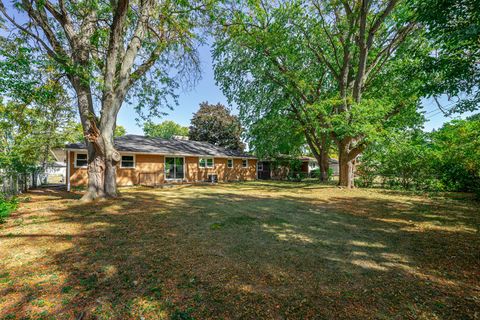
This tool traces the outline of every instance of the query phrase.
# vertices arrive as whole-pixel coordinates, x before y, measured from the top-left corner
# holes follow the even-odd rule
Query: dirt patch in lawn
[[[78,195],[55,190],[41,190],[27,194],[31,201],[22,203],[6,224],[0,225],[0,319],[32,318],[77,319],[139,318],[152,319],[300,319],[362,318],[465,319],[480,317],[480,241],[478,204],[467,198],[417,196],[379,190],[346,190],[314,184],[270,182],[254,182],[208,186],[182,186],[165,189],[126,188],[119,199],[87,204],[77,202]]]

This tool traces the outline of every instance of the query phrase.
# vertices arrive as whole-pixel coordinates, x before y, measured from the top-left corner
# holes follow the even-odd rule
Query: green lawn
[[[175,187],[163,189],[132,188],[123,190],[121,199],[89,204],[77,202],[78,195],[51,190],[31,192],[28,198],[0,229],[0,318],[105,319],[299,319],[366,318],[389,319],[473,319],[480,317],[480,259],[479,206],[466,195],[428,197],[382,190],[348,190],[306,183],[268,182]]]

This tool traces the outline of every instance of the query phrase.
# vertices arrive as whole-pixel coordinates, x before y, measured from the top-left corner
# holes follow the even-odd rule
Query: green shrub
[[[290,181],[300,182],[306,178],[307,178],[307,174],[306,174],[302,172],[289,172],[287,176],[287,180]]]
[[[310,171],[310,177],[313,178],[320,178],[320,168],[315,168]],[[328,168],[327,173],[327,181],[331,181],[333,177],[334,170],[332,168]]]
[[[5,223],[6,219],[11,213],[12,212],[16,210],[18,206],[18,200],[15,198],[7,199],[2,196],[0,196],[0,223]]]

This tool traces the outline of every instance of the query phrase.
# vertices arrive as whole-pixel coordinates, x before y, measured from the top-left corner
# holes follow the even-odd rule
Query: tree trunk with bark
[[[345,138],[337,142],[339,154],[339,186],[350,188],[355,188],[354,177],[356,161],[357,156],[363,151],[365,147],[363,144],[355,145],[356,139],[352,138]],[[358,139],[361,140],[361,138]]]
[[[354,188],[354,161],[349,159],[348,153],[344,152],[340,152],[339,155],[339,186],[345,187],[348,188]]]
[[[305,129],[304,133],[305,133],[306,140],[309,146],[311,151],[318,163],[319,167],[320,175],[319,177],[320,181],[328,181],[329,161],[329,157],[328,152],[330,145],[330,141],[326,135],[322,134],[320,138],[316,135],[314,130]]]
[[[105,178],[104,182],[105,190],[106,197],[113,198],[118,195],[117,189],[116,178],[116,171],[117,165],[121,159],[121,156],[115,148],[114,145],[114,133],[116,125],[116,115],[111,114],[102,118],[101,127],[103,129],[102,134],[102,140],[104,145],[105,165]],[[105,109],[109,111],[109,108]]]
[[[318,162],[320,175],[319,176],[319,180],[323,182],[328,181],[329,161],[328,151],[326,150],[326,146],[323,146],[320,150],[319,152],[315,152],[314,154],[315,158]]]

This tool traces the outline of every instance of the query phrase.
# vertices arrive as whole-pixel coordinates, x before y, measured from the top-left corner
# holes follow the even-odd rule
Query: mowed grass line
[[[52,190],[39,190],[29,193],[30,202],[21,203],[20,208],[0,229],[0,318],[110,319],[296,319],[372,319],[410,318],[415,319],[469,319],[478,316],[480,301],[480,250],[478,205],[466,195],[449,195],[431,197],[380,190],[348,190],[311,183],[296,183],[268,181],[197,186],[186,185],[166,189],[124,188],[120,199],[87,204],[77,202],[78,195]]]

